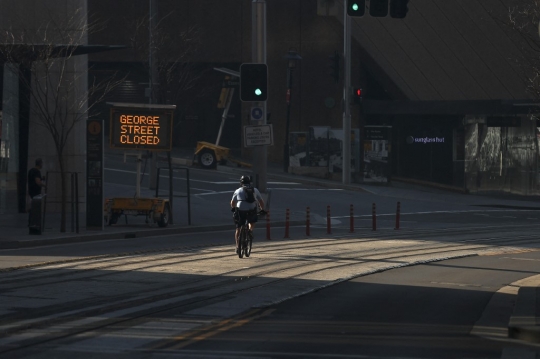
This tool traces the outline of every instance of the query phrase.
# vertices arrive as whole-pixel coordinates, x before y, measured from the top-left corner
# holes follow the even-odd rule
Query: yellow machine
[[[125,215],[145,215],[147,224],[151,220],[158,224],[159,227],[166,227],[169,222],[170,213],[171,213],[168,199],[156,198],[128,198],[116,197],[105,200],[104,213],[105,223],[108,225],[116,224],[120,216]]]
[[[195,152],[195,156],[199,164],[204,168],[212,168],[216,166],[218,162],[229,161],[237,164],[238,166],[251,167],[251,164],[237,160],[231,157],[229,148],[223,147],[216,144],[208,143],[210,142],[199,141],[196,148]]]
[[[238,166],[251,167],[251,164],[237,160],[231,157],[229,148],[224,147],[219,145],[220,140],[223,128],[225,123],[235,90],[234,87],[223,87],[221,93],[217,108],[222,108],[224,109],[216,143],[214,144],[202,141],[197,142],[197,146],[194,154],[194,158],[202,168],[216,168],[217,163],[229,161],[237,164]],[[224,83],[230,81],[231,77],[239,79],[240,75],[239,73],[228,69],[218,68],[213,68],[216,70],[231,75],[225,77]]]

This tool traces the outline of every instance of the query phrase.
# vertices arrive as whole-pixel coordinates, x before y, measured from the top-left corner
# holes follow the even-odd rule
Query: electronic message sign
[[[157,151],[170,151],[172,146],[172,137],[173,111],[169,110],[121,107],[113,107],[111,110],[110,123],[110,147],[118,149],[144,150]]]

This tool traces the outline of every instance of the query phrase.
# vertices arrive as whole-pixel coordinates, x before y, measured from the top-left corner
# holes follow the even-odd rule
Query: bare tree
[[[115,77],[99,82],[87,80],[87,67],[81,69],[76,66],[87,66],[85,61],[78,64],[75,58],[78,54],[84,53],[83,49],[89,32],[96,30],[101,26],[97,23],[89,24],[85,15],[79,9],[69,18],[65,20],[54,19],[51,14],[50,19],[33,31],[4,30],[0,41],[4,44],[1,48],[0,55],[6,61],[14,64],[13,68],[19,72],[20,83],[28,89],[32,111],[31,122],[41,127],[51,136],[57,157],[60,175],[61,220],[60,227],[61,232],[65,232],[66,226],[67,188],[66,145],[72,140],[73,132],[79,122],[86,120],[88,116],[105,97],[110,92],[124,80]],[[32,76],[24,76],[30,68]]]
[[[126,29],[129,29],[129,38],[130,44],[140,63],[149,74],[153,71],[156,82],[153,86],[152,102],[162,104],[177,104],[185,93],[194,89],[197,82],[201,77],[201,72],[197,69],[194,60],[200,45],[200,27],[193,25],[179,31],[175,22],[176,10],[158,12],[151,20],[149,15],[141,17],[133,16],[125,19]],[[152,54],[153,63],[149,61]]]

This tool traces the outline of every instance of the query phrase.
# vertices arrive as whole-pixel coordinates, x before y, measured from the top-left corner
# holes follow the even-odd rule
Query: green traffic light
[[[255,91],[255,93],[258,97],[259,96],[263,93],[262,92],[258,87]]]
[[[358,11],[359,9],[359,7],[357,3],[353,3],[352,5],[352,9],[355,11]]]

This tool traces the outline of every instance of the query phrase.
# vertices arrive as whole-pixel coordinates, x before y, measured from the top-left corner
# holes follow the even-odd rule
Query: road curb
[[[51,245],[88,242],[102,240],[113,240],[164,236],[178,234],[201,233],[230,230],[231,232],[234,231],[234,225],[231,221],[231,224],[227,224],[211,226],[200,226],[188,227],[149,229],[143,230],[139,229],[128,230],[119,232],[111,233],[82,234],[70,236],[52,238],[32,239],[16,241],[10,241],[0,242],[0,249],[12,249],[27,248]],[[288,225],[296,226],[305,224],[305,221],[291,221]],[[278,227],[285,226],[285,222],[272,222],[271,225]],[[259,220],[260,229],[265,225],[264,219]]]
[[[539,325],[536,311],[537,303],[540,297],[540,287],[536,286],[524,286],[519,288],[516,303],[508,325],[508,337],[511,338],[536,343],[540,343],[540,327]]]

